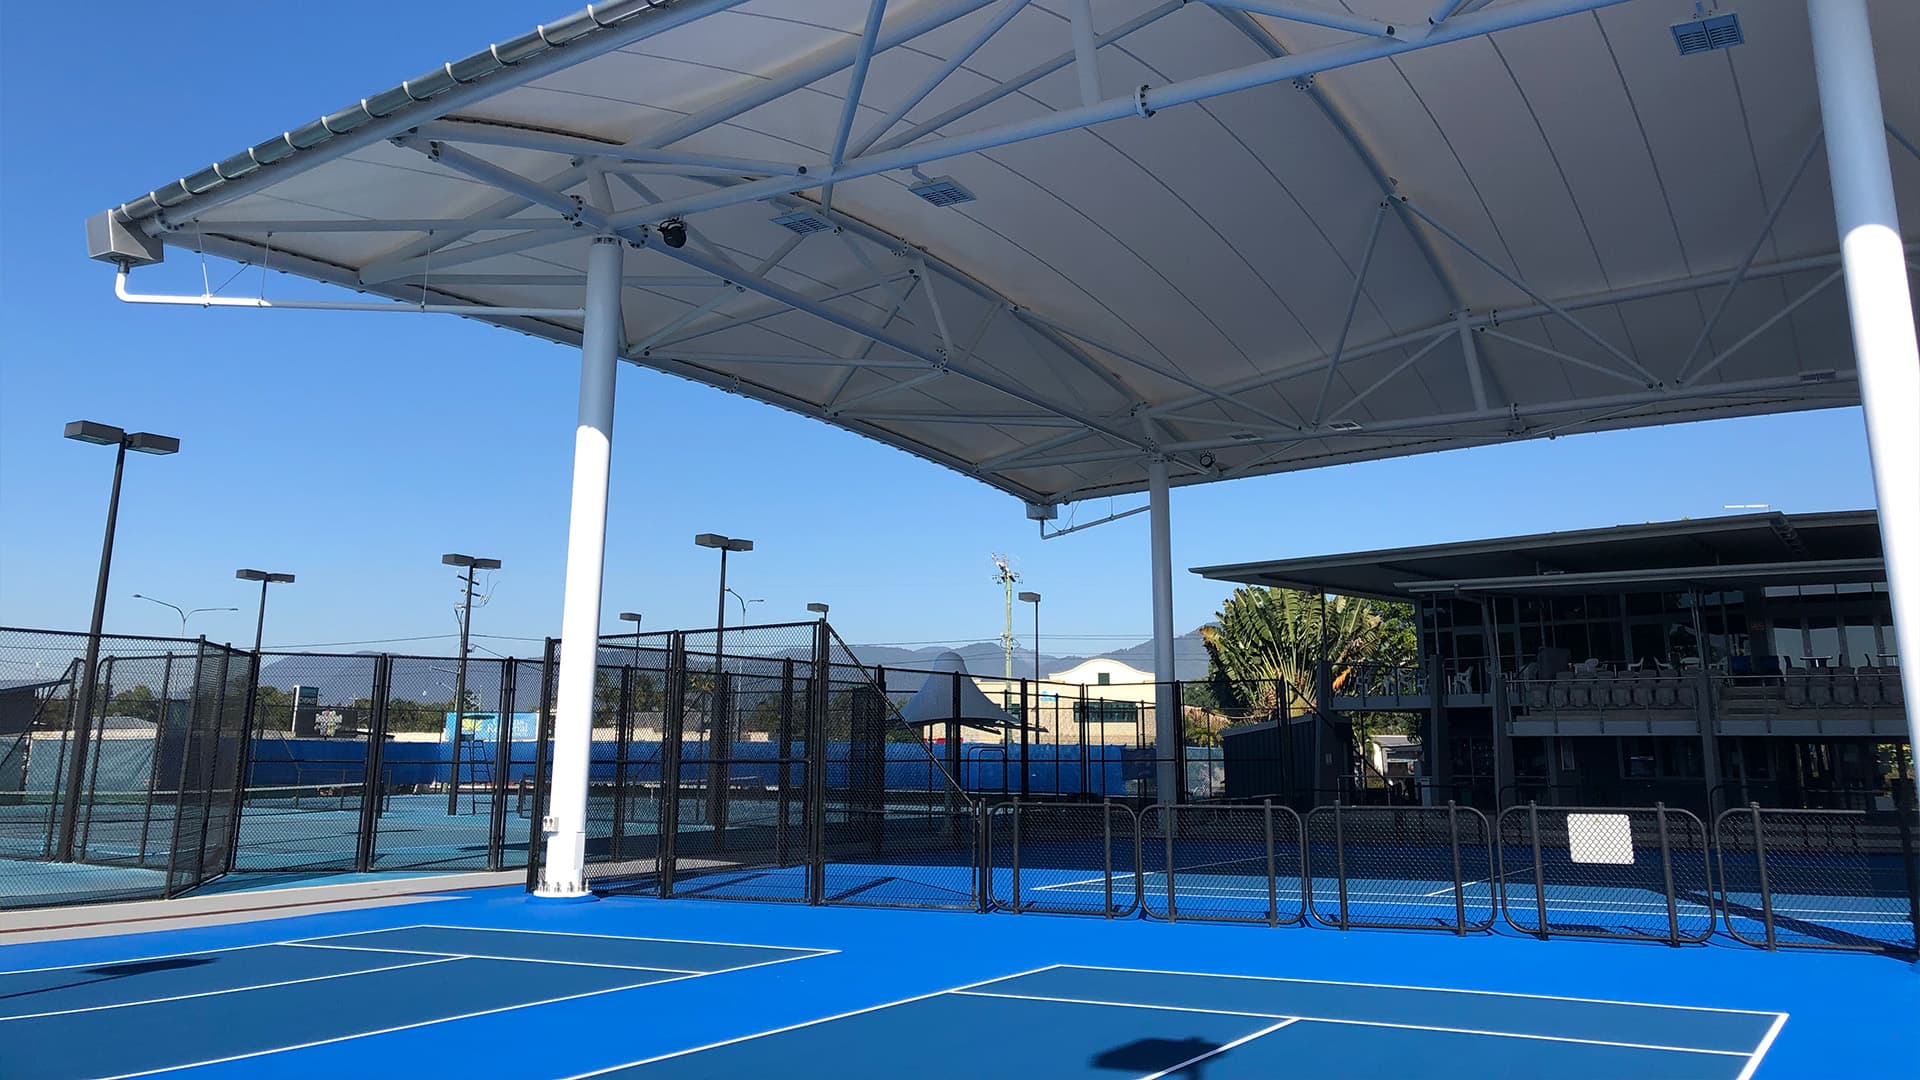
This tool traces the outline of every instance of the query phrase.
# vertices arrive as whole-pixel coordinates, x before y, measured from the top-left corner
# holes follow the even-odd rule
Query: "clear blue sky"
[[[191,629],[221,640],[251,641],[254,592],[232,574],[245,565],[297,572],[299,583],[275,589],[266,639],[287,645],[453,634],[457,584],[439,554],[458,549],[505,560],[476,631],[537,638],[558,629],[578,362],[564,348],[443,317],[131,308],[113,300],[111,269],[84,258],[83,218],[243,147],[568,10],[570,5],[434,0],[290,4],[253,1],[193,4],[155,25],[149,4],[93,3],[61,9],[0,4],[0,398],[0,624],[84,629],[92,591],[112,452],[60,439],[62,423],[79,417],[180,436],[180,456],[130,459],[106,626],[118,632],[175,633],[176,616],[130,596],[141,591],[186,607],[234,605],[241,613],[197,616]],[[943,469],[825,425],[626,365],[619,379],[606,612],[641,609],[656,628],[712,623],[715,558],[689,541],[700,530],[754,537],[760,549],[733,562],[733,583],[756,604],[755,619],[802,618],[808,600],[830,601],[835,622],[850,642],[982,641],[1000,633],[1001,605],[988,554],[1004,550],[1046,602],[1046,652],[1090,652],[1136,642],[1150,634],[1146,516],[1043,543],[1016,501]],[[1517,444],[1177,490],[1173,502],[1176,567],[1721,513],[1722,504],[1763,502],[1791,512],[1872,506],[1860,415],[1854,409]],[[1184,574],[1176,580],[1176,624],[1184,632],[1211,617],[1226,589]],[[167,272],[198,278],[198,266],[174,253]]]

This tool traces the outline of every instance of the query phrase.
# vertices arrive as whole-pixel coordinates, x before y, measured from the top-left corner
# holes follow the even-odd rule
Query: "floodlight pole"
[[[82,788],[86,778],[91,717],[110,570],[126,454],[130,448],[156,454],[177,453],[179,440],[144,432],[130,434],[121,429],[88,421],[76,421],[66,425],[64,436],[77,441],[116,445],[116,456],[98,572],[78,698],[78,715],[68,717],[72,730],[68,772],[63,796],[56,861],[71,862],[75,859],[75,840]]]
[[[621,299],[624,242],[612,236],[598,236],[589,247],[581,355],[581,378],[570,516],[550,798],[546,818],[540,824],[545,837],[545,858],[535,896],[552,899],[588,899],[584,880],[585,830],[606,526],[616,367],[624,336]]]
[[[1173,609],[1168,466],[1164,455],[1156,453],[1148,460],[1155,676],[1155,714],[1156,800],[1168,804],[1180,801],[1177,770],[1179,726],[1176,717],[1178,705],[1175,699]]]
[[[1883,113],[1866,0],[1808,0],[1812,46],[1855,353],[1898,648],[1910,746],[1920,744],[1920,591],[1920,427],[1920,354],[1889,162]],[[1916,798],[1920,800],[1920,774],[1916,775]]]

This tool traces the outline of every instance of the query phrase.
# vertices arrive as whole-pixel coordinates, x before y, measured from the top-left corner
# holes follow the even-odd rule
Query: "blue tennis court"
[[[410,1079],[777,1076],[785,1080],[1181,1077],[1390,1076],[1429,1080],[1488,1076],[1700,1080],[1880,1077],[1919,1052],[1920,980],[1907,962],[1871,955],[1766,952],[1732,945],[1666,946],[1404,932],[1337,933],[1192,923],[615,897],[584,904],[539,904],[509,887],[440,896],[409,905],[0,948],[0,1074],[14,1080],[186,1075],[201,1080],[407,1075]]]

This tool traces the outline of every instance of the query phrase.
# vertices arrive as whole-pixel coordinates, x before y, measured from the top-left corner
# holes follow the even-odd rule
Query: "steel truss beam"
[[[1377,422],[1349,431],[1316,430],[1308,440],[1287,436],[1292,444],[1314,440],[1365,439],[1394,435],[1429,434],[1438,437],[1472,437],[1472,433],[1449,430],[1458,425],[1489,422],[1513,422],[1530,416],[1546,417],[1589,409],[1611,414],[1649,405],[1741,397],[1792,390],[1799,399],[1810,380],[1800,376],[1787,376],[1684,389],[1647,389],[1635,393],[1506,406]],[[1111,451],[1029,460],[1024,467],[1034,468],[1119,460],[1130,455],[1125,451]],[[1162,449],[1182,453],[1255,446],[1270,440],[1212,439],[1173,444]],[[1840,371],[1823,381],[1834,384],[1852,383],[1856,377],[1853,371]],[[1501,433],[1500,438],[1529,437],[1530,431]]]
[[[1468,315],[1379,340],[1347,351],[1347,360],[1356,360],[1405,347],[1422,345],[1434,336],[1455,329],[1460,325],[1478,329],[1545,317],[1554,313],[1554,308],[1543,304]],[[1709,288],[1731,281],[1733,270],[1725,270],[1685,278],[1633,286],[1558,300],[1554,306],[1565,311],[1577,311]],[[1271,372],[1242,379],[1217,389],[1233,394],[1321,371],[1328,362],[1328,357],[1320,357]],[[1782,276],[1814,270],[1827,270],[1840,264],[1838,253],[1807,257],[1756,266],[1749,270],[1748,279]],[[1177,411],[1208,400],[1208,395],[1196,395],[1152,406],[1148,411],[1156,415]],[[1906,246],[1909,253],[1920,253],[1920,241]]]
[[[896,170],[1134,116],[1151,116],[1157,111],[1247,89],[1288,81],[1328,70],[1616,4],[1625,0],[1517,0],[1502,7],[1450,19],[1419,40],[1365,38],[1176,82],[1160,88],[1143,87],[1130,94],[972,132],[947,136],[888,151],[871,151],[815,178],[777,177],[677,199],[635,214],[617,215],[612,223],[618,228],[705,211]]]

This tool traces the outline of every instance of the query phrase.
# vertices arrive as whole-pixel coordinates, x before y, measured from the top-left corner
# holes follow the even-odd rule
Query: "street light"
[[[180,619],[181,627],[180,636],[184,639],[187,635],[187,623],[192,614],[215,612],[236,612],[240,610],[235,607],[206,607],[190,609],[183,609],[178,606],[144,594],[134,593],[131,598],[142,599],[173,610]]]
[[[1034,605],[1034,623],[1035,629],[1033,646],[1035,654],[1034,666],[1036,683],[1041,678],[1040,663],[1039,608],[1041,596],[1038,592],[1024,591],[1018,594],[1018,599],[1022,602],[1027,602]]]
[[[811,602],[806,605],[806,610],[811,613],[819,615],[824,619],[829,610],[829,605],[823,603]]]
[[[635,661],[637,664],[637,654],[640,646],[642,614],[635,612],[621,612],[618,617],[621,621],[634,623],[634,646],[636,653]]]
[[[261,588],[257,619],[254,651],[258,656],[262,646],[264,622],[268,585],[272,583],[294,583],[295,575],[288,573],[271,572],[255,569],[240,569],[235,572],[236,579],[260,582]]]
[[[501,560],[448,552],[441,557],[443,564],[464,568],[465,596],[462,607],[460,642],[457,667],[451,747],[449,796],[447,810],[449,816],[458,815],[459,774],[461,739],[466,708],[465,689],[472,598],[476,571],[480,569],[499,569],[502,565]]]
[[[755,603],[761,603],[765,602],[763,598],[747,599],[735,589],[729,588],[725,592],[731,595],[740,603],[742,611],[741,620],[742,626],[747,622],[749,605]]]
[[[121,428],[90,421],[76,421],[65,424],[64,437],[77,441],[117,447],[116,458],[79,697],[79,721],[74,727],[59,839],[58,861],[73,862],[79,800],[86,773],[89,727],[94,692],[94,671],[97,664],[124,464],[127,450],[156,455],[169,455],[179,451],[179,439],[147,432],[127,433]]]

